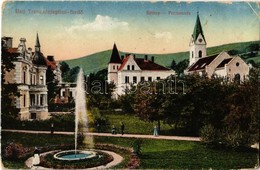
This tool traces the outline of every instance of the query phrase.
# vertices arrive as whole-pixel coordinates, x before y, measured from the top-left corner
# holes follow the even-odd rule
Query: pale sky
[[[208,47],[229,43],[251,41],[259,40],[259,17],[256,15],[259,8],[256,3],[238,2],[234,2],[231,4],[211,2],[182,3],[172,2],[103,2],[98,1],[94,2],[30,2],[7,2],[3,4],[2,19],[2,36],[8,36],[13,37],[13,46],[18,47],[20,37],[26,38],[27,47],[31,47],[34,49],[36,34],[38,31],[42,51],[45,56],[50,55],[54,55],[56,60],[63,60],[80,57],[113,48],[114,41],[120,51],[136,53],[156,54],[171,53],[189,50],[189,43],[196,20],[197,11],[199,11],[201,22]]]

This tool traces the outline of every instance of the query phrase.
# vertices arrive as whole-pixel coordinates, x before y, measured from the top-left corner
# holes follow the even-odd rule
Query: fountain
[[[41,154],[42,161],[40,164],[42,168],[63,169],[81,169],[88,168],[103,169],[113,167],[123,161],[123,157],[119,155],[114,152],[101,149],[84,149],[78,150],[78,134],[83,134],[80,136],[83,142],[80,142],[81,148],[83,147],[82,144],[83,144],[89,148],[94,148],[93,139],[91,136],[86,135],[88,132],[88,124],[85,93],[83,73],[82,68],[78,75],[76,91],[76,95],[75,102],[76,103],[75,110],[75,134],[74,149],[72,150],[56,151],[58,150],[50,151]],[[33,166],[32,164],[34,157],[31,157],[26,160],[25,164],[29,167]]]
[[[82,69],[81,68],[77,78],[77,85],[76,89],[75,108],[75,146],[74,150],[71,150],[59,152],[54,155],[54,159],[73,161],[71,160],[76,160],[89,159],[94,158],[98,156],[96,152],[92,151],[87,151],[79,150],[77,149],[78,145],[78,135],[80,131],[82,135],[83,133],[83,142],[86,142],[86,135],[88,131],[88,125],[87,117],[86,112],[87,114],[86,104],[86,100],[84,82],[84,74]],[[93,144],[92,138],[88,138],[88,144]]]

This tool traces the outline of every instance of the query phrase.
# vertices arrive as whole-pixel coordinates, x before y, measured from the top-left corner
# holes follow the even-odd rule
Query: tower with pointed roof
[[[189,46],[190,46],[190,50],[189,65],[190,66],[196,62],[201,58],[206,57],[206,40],[204,35],[203,32],[200,20],[199,14],[197,11],[197,17],[194,29]]]
[[[122,61],[119,54],[116,44],[114,44],[112,52],[109,63],[108,64],[108,82],[110,83],[114,82],[113,83],[117,84],[118,80],[118,70],[121,65]]]

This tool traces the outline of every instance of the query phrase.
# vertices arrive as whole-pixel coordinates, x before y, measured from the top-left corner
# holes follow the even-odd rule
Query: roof
[[[194,30],[192,35],[194,39],[194,41],[198,38],[199,34],[201,34],[204,40],[205,40],[205,39],[202,28],[199,16],[199,13],[197,13],[197,17],[195,25]]]
[[[145,70],[158,71],[166,71],[170,70],[170,69],[155,63],[149,60],[146,60],[142,58],[136,58],[134,59],[137,64],[141,70]],[[124,57],[122,64],[118,70],[122,70],[123,68],[126,64],[130,56],[129,56],[125,58]]]
[[[111,56],[109,63],[117,63],[121,64],[122,63],[118,50],[116,46],[116,44],[114,44]]]
[[[219,54],[215,54],[215,55],[210,56],[199,59],[197,62],[192,65],[191,66],[188,70],[189,71],[194,71],[198,70],[205,69],[205,67],[211,63]]]
[[[233,59],[231,58],[227,58],[229,59],[225,59],[215,68],[220,68],[225,66],[225,64],[227,64]]]
[[[35,47],[40,47],[40,41],[39,43],[38,32],[37,34]]]
[[[12,53],[17,53],[18,48],[7,48],[7,52]]]
[[[43,54],[39,51],[35,52],[35,53],[33,57],[33,63],[37,65],[40,65],[47,66],[47,61]]]

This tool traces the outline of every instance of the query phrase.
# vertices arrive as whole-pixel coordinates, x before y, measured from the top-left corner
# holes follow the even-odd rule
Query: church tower
[[[119,67],[120,67],[122,62],[117,48],[116,45],[117,44],[114,44],[110,60],[108,64],[108,82],[110,83],[114,82],[116,85],[118,81],[118,72],[117,74]]]
[[[201,58],[206,57],[206,40],[204,36],[200,20],[199,15],[199,13],[197,13],[197,17],[196,22],[194,29],[189,46],[190,46],[190,51],[189,66],[190,66],[196,62]]]

